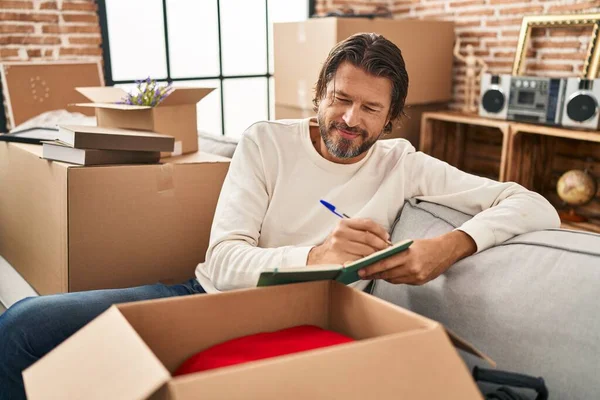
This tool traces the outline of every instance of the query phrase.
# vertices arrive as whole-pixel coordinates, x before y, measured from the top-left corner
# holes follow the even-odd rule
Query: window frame
[[[229,79],[252,78],[266,78],[267,117],[271,120],[271,79],[274,75],[269,68],[269,61],[270,57],[269,46],[269,37],[270,33],[269,24],[269,9],[268,4],[269,0],[264,0],[265,7],[266,39],[266,74],[223,75],[222,51],[221,30],[221,0],[212,0],[217,2],[217,21],[219,65],[219,75],[213,76],[202,76],[179,78],[175,78],[171,77],[171,70],[169,48],[168,23],[167,12],[167,0],[162,0],[163,25],[164,27],[163,32],[165,40],[166,67],[167,77],[159,79],[169,82],[186,81],[219,80],[221,116],[221,134],[225,136],[225,111],[223,81]],[[112,76],[112,69],[106,5],[105,0],[98,0],[98,14],[102,40],[104,78],[107,86],[113,86],[116,84],[130,84],[135,83],[135,80],[114,80]],[[315,15],[316,5],[316,0],[308,0],[308,17]]]

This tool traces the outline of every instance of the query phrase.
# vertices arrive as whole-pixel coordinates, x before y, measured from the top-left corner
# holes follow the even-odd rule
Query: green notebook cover
[[[258,281],[257,286],[268,286],[295,283],[324,280],[336,280],[341,283],[348,284],[359,281],[358,270],[393,255],[408,249],[413,242],[412,240],[406,240],[395,244],[387,248],[350,263],[345,266],[337,265],[310,266],[306,267],[277,269],[263,271],[260,276]]]

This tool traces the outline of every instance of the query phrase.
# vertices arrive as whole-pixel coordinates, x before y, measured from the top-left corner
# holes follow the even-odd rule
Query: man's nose
[[[358,105],[353,104],[346,109],[344,114],[343,117],[344,122],[350,127],[354,127],[359,125],[360,119],[359,115],[360,111]]]

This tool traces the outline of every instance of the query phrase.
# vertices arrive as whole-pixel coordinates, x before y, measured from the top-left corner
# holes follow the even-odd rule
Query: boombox
[[[485,117],[557,126],[561,126],[595,130],[600,129],[600,79],[532,77],[524,76],[482,74],[481,81],[481,92],[479,108],[479,115]]]
[[[565,91],[565,100],[562,115],[562,125],[566,127],[571,127],[591,129],[596,130],[600,129],[599,107],[600,95],[600,79],[596,79],[568,78]]]
[[[562,106],[564,97],[565,79],[543,77],[511,76],[510,95],[507,113],[507,120],[560,126],[562,117]]]

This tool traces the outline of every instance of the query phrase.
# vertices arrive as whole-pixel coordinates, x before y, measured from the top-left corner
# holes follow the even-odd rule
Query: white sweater
[[[473,238],[479,252],[521,233],[559,226],[560,222],[555,209],[539,194],[529,191],[515,183],[502,183],[468,174],[414,149],[408,141],[401,139],[379,140],[362,160],[353,164],[337,164],[324,159],[312,145],[309,130],[309,119],[272,122],[260,122],[253,125],[243,134],[234,155],[218,201],[205,260],[196,270],[197,279],[207,292],[254,287],[263,268],[306,266],[308,253],[313,246],[321,244],[340,219],[319,203],[323,198],[353,217],[370,218],[389,231],[406,199],[415,198],[447,206],[475,216],[458,228]],[[352,285],[362,290],[369,282],[363,280]]]

